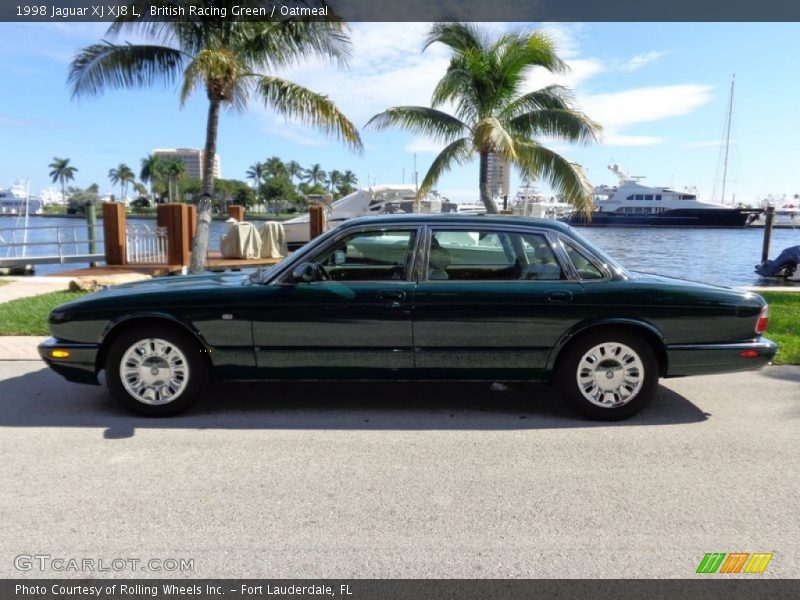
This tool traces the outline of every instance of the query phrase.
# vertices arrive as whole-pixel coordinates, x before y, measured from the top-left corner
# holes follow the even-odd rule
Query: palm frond
[[[103,42],[83,48],[70,64],[68,82],[71,86],[73,96],[86,95],[96,95],[109,88],[147,87],[159,81],[167,84],[172,83],[179,75],[187,57],[180,51],[170,47],[153,45],[119,45]]]
[[[358,130],[345,116],[327,96],[319,94],[297,84],[281,78],[270,76],[260,76],[255,87],[266,105],[273,108],[286,117],[297,119],[303,123],[320,129],[329,135],[333,135],[352,149],[361,152],[363,145]]]
[[[533,110],[547,109],[566,110],[572,109],[574,100],[572,93],[568,88],[558,85],[551,85],[523,95],[508,103],[502,110],[499,116],[504,119],[510,119]]]
[[[473,151],[471,141],[467,138],[461,138],[451,143],[442,150],[433,161],[420,186],[418,192],[418,197],[422,197],[430,191],[442,175],[450,170],[454,163],[460,165],[469,161],[473,156]]]
[[[470,49],[482,50],[485,46],[485,41],[479,29],[473,23],[451,22],[441,22],[433,24],[424,42],[423,51],[433,44],[437,42],[443,43],[457,53],[462,53]]]
[[[435,141],[448,142],[459,136],[463,136],[469,133],[469,128],[457,118],[444,112],[433,108],[414,106],[400,106],[390,108],[374,116],[367,122],[366,127],[381,130],[393,127],[403,128],[416,133],[432,137]]]
[[[476,149],[488,150],[504,160],[516,160],[515,140],[511,134],[496,117],[488,117],[481,120],[474,129],[474,133],[473,142]]]
[[[352,51],[348,26],[338,20],[309,22],[293,18],[284,21],[268,23],[260,22],[241,22],[237,31],[239,36],[232,46],[244,62],[254,69],[278,69],[293,65],[312,56],[328,59],[340,66],[345,67]]]
[[[550,149],[533,142],[524,142],[518,141],[516,145],[517,158],[515,162],[522,173],[523,177],[531,180],[540,179],[546,180],[557,194],[562,195],[565,201],[573,205],[584,214],[588,215],[592,212],[593,190],[581,166],[566,159]]]
[[[506,122],[507,127],[516,135],[526,138],[541,136],[587,145],[598,141],[602,127],[584,114],[574,110],[566,109],[546,109],[542,110],[534,110],[516,117]]]

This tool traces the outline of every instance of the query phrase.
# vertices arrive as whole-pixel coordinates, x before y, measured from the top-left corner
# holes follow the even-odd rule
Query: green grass
[[[27,335],[31,336],[48,335],[47,319],[50,311],[57,306],[66,302],[76,299],[85,294],[85,292],[54,292],[37,296],[17,299],[12,301],[0,304],[0,335]]]
[[[787,364],[796,365],[800,364],[800,293],[788,292],[761,292],[762,296],[766,299],[770,306],[770,320],[766,336],[779,344],[780,348],[774,360],[774,364]]]

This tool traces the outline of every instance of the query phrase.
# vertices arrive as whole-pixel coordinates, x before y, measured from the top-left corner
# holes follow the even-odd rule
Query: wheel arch
[[[555,373],[560,359],[565,356],[570,347],[586,336],[605,330],[622,330],[640,336],[651,345],[655,352],[659,365],[659,376],[664,377],[668,370],[668,357],[663,335],[656,326],[648,322],[625,318],[612,318],[582,323],[565,333],[550,352],[547,363],[547,368],[550,373]]]
[[[207,345],[197,330],[188,323],[168,313],[151,312],[126,315],[110,322],[105,329],[102,336],[99,349],[95,361],[95,372],[103,371],[109,350],[116,338],[120,335],[136,327],[151,325],[157,325],[187,334],[196,342],[201,349],[207,349]],[[209,363],[208,368],[212,366],[208,357],[208,353],[203,353]]]

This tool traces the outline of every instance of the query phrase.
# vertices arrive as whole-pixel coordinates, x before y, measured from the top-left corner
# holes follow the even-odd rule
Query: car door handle
[[[388,304],[392,307],[400,307],[402,302],[406,295],[404,291],[398,290],[380,290],[378,293],[378,299],[383,302]]]
[[[567,303],[572,301],[573,296],[571,292],[567,291],[551,291],[546,294],[546,298],[548,302],[553,303]]]

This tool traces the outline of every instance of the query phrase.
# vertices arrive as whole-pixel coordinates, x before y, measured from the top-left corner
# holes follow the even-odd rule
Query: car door
[[[580,305],[584,291],[581,284],[573,279],[561,263],[556,239],[544,230],[511,229],[500,226],[470,226],[463,227],[432,227],[427,233],[414,303],[415,363],[418,377],[536,379],[544,375],[549,351],[563,334],[580,319]]]
[[[365,228],[337,235],[312,256],[304,259],[325,278],[309,282],[293,281],[291,273],[271,286],[269,301],[263,310],[254,310],[253,331],[257,369],[261,378],[400,378],[413,369],[413,353],[411,311],[415,283],[410,276],[418,238],[418,226]]]

